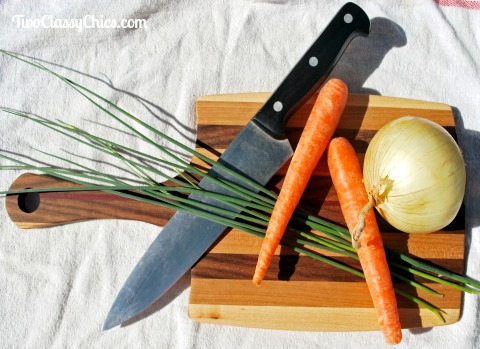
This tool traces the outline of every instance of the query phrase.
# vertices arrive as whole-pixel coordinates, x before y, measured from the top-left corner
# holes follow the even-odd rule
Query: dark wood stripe
[[[270,267],[264,280],[316,281],[334,282],[363,282],[361,278],[338,268],[305,256],[293,255],[289,253],[285,255],[275,255],[272,260]],[[254,273],[258,255],[234,254],[210,253],[203,258],[195,267],[192,271],[192,278],[245,280],[251,279]],[[463,260],[451,259],[432,259],[431,262],[455,272],[462,272],[464,264]],[[361,271],[359,262],[349,257],[339,257],[334,259]]]
[[[206,125],[198,125],[198,142],[197,146],[203,148],[207,143],[209,148],[216,149],[225,149],[233,140],[245,126]],[[375,130],[338,129],[333,136],[341,136],[350,140],[358,152],[365,152],[369,142],[376,132]],[[293,147],[297,144],[303,128],[288,128],[288,137]]]
[[[274,256],[266,276],[264,280],[281,280],[304,281],[310,280],[339,281],[358,281],[356,277],[348,273],[338,273],[336,268],[332,267],[327,264],[315,261],[309,258],[289,254],[287,255]],[[249,279],[253,276],[257,259],[257,255],[229,254],[214,254],[212,253],[203,258],[201,262],[197,265],[192,273],[192,277],[199,278],[228,279]],[[347,263],[358,269],[360,265],[350,258],[342,261]]]
[[[198,147],[203,148],[207,143],[209,148],[214,149],[224,149],[228,146],[244,127],[245,126],[207,125],[198,125]],[[365,153],[369,142],[377,132],[377,130],[337,129],[333,137],[345,137],[350,141],[358,153]],[[288,137],[293,147],[297,144],[303,129],[296,127],[287,129]],[[446,128],[455,137],[457,136],[453,130]]]

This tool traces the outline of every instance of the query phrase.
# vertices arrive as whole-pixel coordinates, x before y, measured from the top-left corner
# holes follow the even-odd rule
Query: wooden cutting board
[[[286,249],[279,248],[265,279],[260,287],[253,286],[251,282],[262,240],[235,230],[228,233],[192,270],[192,276],[189,311],[190,317],[197,321],[230,325],[293,330],[331,331],[379,330],[374,309],[364,280],[305,256],[299,256]],[[449,132],[455,134],[455,126],[451,108],[447,105],[387,97],[351,94],[335,136],[344,136],[352,142],[361,160],[370,140],[378,129],[393,119],[407,115],[414,115],[428,118],[446,127]],[[221,95],[202,97],[197,102],[198,138],[221,153],[268,98],[269,94],[257,94]],[[380,222],[386,245],[438,263],[458,272],[463,272],[464,240],[464,216],[462,211],[457,220],[445,230],[431,235],[409,235],[397,232],[382,220]],[[332,186],[325,160],[321,159],[301,204],[310,210],[316,210],[322,217],[344,224],[335,192]],[[438,318],[408,301],[398,297],[402,327],[424,327],[438,325]],[[442,298],[428,297],[419,291],[420,296],[443,309],[448,324],[457,321],[460,315],[461,293],[441,287],[432,286],[446,296]],[[296,144],[314,102],[314,96],[289,122],[288,134],[292,144]],[[285,170],[285,166],[272,181],[272,187],[279,189]],[[342,261],[360,267],[347,258],[325,253]]]
[[[346,331],[379,330],[377,320],[367,288],[363,280],[348,273],[283,248],[278,249],[266,278],[259,288],[251,283],[261,239],[236,230],[229,230],[192,269],[189,315],[195,321],[237,326],[308,331]],[[38,198],[34,195],[8,196],[6,202],[7,210],[12,220],[21,228],[36,228],[94,219],[132,219],[163,226],[172,215],[173,211],[100,192],[74,193],[42,193]],[[370,140],[378,129],[391,120],[406,115],[414,115],[428,118],[438,123],[455,136],[455,125],[451,108],[443,104],[379,96],[351,94],[336,134],[346,137],[353,143],[361,161]],[[216,95],[202,97],[197,100],[198,142],[197,150],[213,158],[218,157],[268,97],[268,93]],[[402,252],[424,258],[456,272],[463,273],[464,243],[464,214],[462,210],[453,223],[443,230],[430,235],[410,235],[397,232],[380,218],[379,223],[384,234],[385,244]],[[332,187],[325,160],[321,159],[302,201],[302,205],[328,219],[344,224],[335,192]],[[460,319],[462,293],[445,287],[427,284],[445,295],[443,298],[429,296],[420,291],[417,295],[443,309],[447,325]],[[399,309],[403,328],[435,326],[441,324],[433,314],[398,296]],[[72,184],[47,177],[25,174],[12,183],[12,188],[67,186]],[[288,133],[291,143],[295,145],[314,101],[315,95],[289,120]],[[278,172],[269,185],[274,190],[279,190],[288,164]],[[359,268],[359,264],[341,256],[321,251],[326,255]],[[412,291],[407,285],[396,284],[401,288]]]

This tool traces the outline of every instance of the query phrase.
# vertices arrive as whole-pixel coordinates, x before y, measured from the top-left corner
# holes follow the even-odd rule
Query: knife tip
[[[104,323],[102,330],[103,331],[107,331],[121,324],[121,323],[116,320],[118,319],[113,319],[109,316],[107,316],[107,318]]]
[[[127,320],[128,320],[128,318],[126,319],[124,314],[118,311],[114,304],[108,314],[103,326],[102,331],[106,331],[111,329],[120,325]]]
[[[124,292],[120,292],[119,296],[117,298],[111,308],[108,314],[103,326],[102,331],[106,331],[125,323],[138,313],[137,308],[131,304],[125,301]]]

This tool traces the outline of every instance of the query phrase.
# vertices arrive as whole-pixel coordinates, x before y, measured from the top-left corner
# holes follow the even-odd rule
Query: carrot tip
[[[402,336],[401,331],[400,333],[393,337],[386,339],[387,344],[395,345],[400,343],[402,340]]]
[[[256,278],[252,280],[252,283],[258,287],[260,286],[261,282],[261,280],[260,279],[256,279]]]

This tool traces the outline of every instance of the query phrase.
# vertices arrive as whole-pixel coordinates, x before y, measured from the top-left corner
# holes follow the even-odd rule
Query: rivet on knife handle
[[[365,36],[369,34],[370,28],[370,20],[363,10],[358,6],[352,3],[347,3],[339,11],[318,38],[294,67],[285,79],[257,114],[254,119],[275,138],[285,138],[285,125],[291,115],[310,98],[325,80],[349,43],[355,37],[361,35]]]

